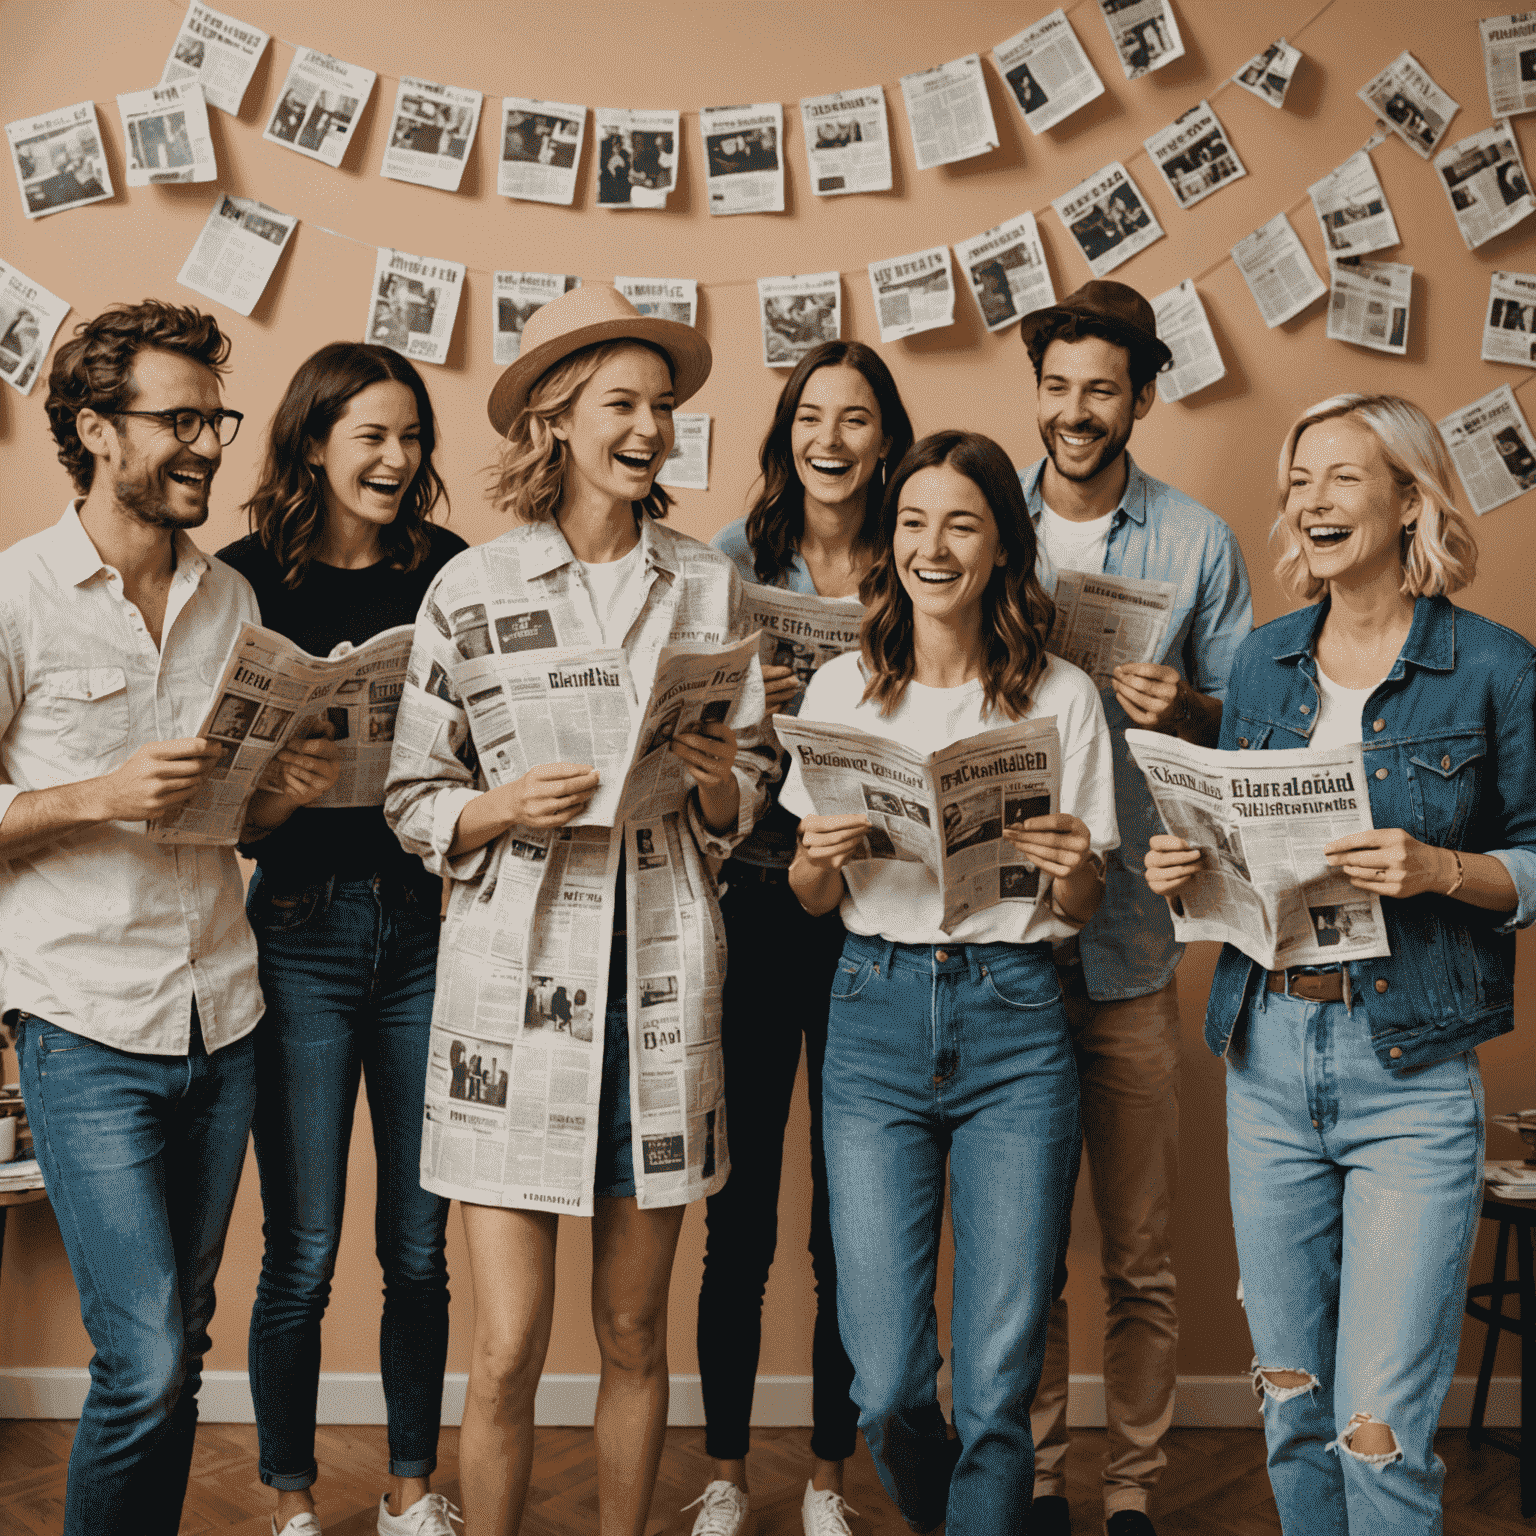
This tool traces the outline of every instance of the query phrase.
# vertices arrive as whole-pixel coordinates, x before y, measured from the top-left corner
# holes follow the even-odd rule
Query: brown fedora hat
[[[488,399],[488,415],[498,434],[504,436],[526,403],[529,393],[540,378],[559,362],[584,347],[628,338],[649,343],[663,350],[673,363],[675,399],[679,405],[695,394],[708,378],[712,364],[711,348],[700,332],[692,326],[652,316],[644,316],[612,285],[584,284],[534,311],[524,326],[519,357],[500,375]]]
[[[1173,359],[1171,349],[1157,337],[1155,313],[1146,298],[1128,285],[1110,280],[1092,280],[1057,304],[1030,312],[1021,319],[1020,334],[1027,347],[1039,331],[1064,317],[1091,317],[1103,322],[1124,337],[1126,345],[1146,349],[1158,357],[1159,371]]]

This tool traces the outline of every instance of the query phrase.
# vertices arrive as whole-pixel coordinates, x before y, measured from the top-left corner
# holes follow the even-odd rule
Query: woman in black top
[[[318,1536],[312,1494],[321,1326],[340,1238],[349,1144],[360,1073],[366,1080],[378,1172],[375,1242],[385,1279],[380,1361],[388,1415],[391,1483],[377,1522],[382,1536],[450,1536],[447,1500],[431,1492],[448,1334],[448,1294],[443,1242],[448,1203],[419,1187],[420,1130],[438,942],[441,883],[401,849],[384,818],[380,804],[300,807],[247,850],[259,862],[248,900],[268,1010],[257,1041],[258,1097],[254,1130],[264,1209],[265,1255],[250,1329],[249,1370],[259,1438],[261,1480],[279,1492],[273,1531],[285,1536]],[[259,485],[247,506],[254,532],[219,553],[253,585],[265,624],[318,657],[414,620],[429,582],[466,541],[426,520],[445,490],[431,462],[436,428],[426,387],[411,362],[380,346],[333,342],[299,367],[273,419]],[[386,689],[366,713],[370,738],[393,730],[393,700]],[[332,727],[343,733],[362,711],[334,710]]]

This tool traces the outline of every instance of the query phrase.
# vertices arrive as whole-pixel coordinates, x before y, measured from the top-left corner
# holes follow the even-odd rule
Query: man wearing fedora
[[[1152,1536],[1147,1507],[1166,1458],[1160,1443],[1171,1421],[1176,1377],[1177,1322],[1169,1229],[1177,1171],[1180,1034],[1174,975],[1180,956],[1166,905],[1144,883],[1143,860],[1151,834],[1161,830],[1149,793],[1125,746],[1126,727],[1159,730],[1205,746],[1216,743],[1227,676],[1236,648],[1252,627],[1249,583],[1237,541],[1223,520],[1195,500],[1140,470],[1126,449],[1135,425],[1153,407],[1156,375],[1172,360],[1147,299],[1125,284],[1100,280],[1023,319],[1020,330],[1037,380],[1037,425],[1047,456],[1020,474],[1039,544],[1040,577],[1050,591],[1062,569],[1174,583],[1173,615],[1156,661],[1119,665],[1101,696],[1112,734],[1120,848],[1108,856],[1105,900],[1077,939],[1056,950],[1081,1081],[1083,1130],[1101,1239],[1107,1305],[1103,1393],[1110,1448],[1103,1476],[1108,1536]],[[1070,1530],[1065,1478],[1068,1351],[1066,1301],[1058,1297],[1051,1317],[1044,1371],[1031,1415],[1036,1451],[1034,1530],[1037,1536],[1065,1536]]]

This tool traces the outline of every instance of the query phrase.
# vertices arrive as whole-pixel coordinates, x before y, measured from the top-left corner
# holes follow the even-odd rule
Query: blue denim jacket
[[[1517,891],[1517,907],[1508,917],[1435,894],[1382,901],[1392,956],[1348,963],[1355,1011],[1365,1010],[1378,1060],[1394,1074],[1425,1066],[1511,1030],[1516,930],[1536,921],[1536,648],[1511,630],[1456,607],[1443,597],[1418,598],[1408,638],[1390,672],[1369,697],[1361,719],[1370,809],[1376,828],[1399,827],[1427,844],[1492,855],[1507,867]],[[1219,744],[1224,749],[1274,750],[1306,746],[1320,709],[1313,647],[1327,609],[1326,600],[1263,626],[1240,647],[1229,683]],[[1225,1053],[1252,987],[1262,983],[1262,968],[1229,944],[1218,960],[1206,1014],[1205,1039],[1214,1053]]]

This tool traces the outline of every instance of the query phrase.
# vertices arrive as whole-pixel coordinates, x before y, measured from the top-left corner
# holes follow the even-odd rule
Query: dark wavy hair
[[[822,368],[843,365],[856,369],[869,385],[879,407],[882,433],[891,441],[887,464],[899,463],[913,442],[913,430],[895,382],[884,360],[863,342],[839,340],[821,343],[807,352],[791,373],[780,394],[771,423],[759,452],[761,487],[746,518],[745,535],[754,552],[754,569],[764,585],[776,585],[791,565],[793,553],[804,531],[804,488],[794,467],[791,446],[792,425],[804,390],[811,376]],[[866,488],[866,516],[854,543],[872,551],[879,543],[882,478],[873,476]]]
[[[131,367],[137,354],[148,349],[182,354],[222,375],[231,347],[214,318],[194,309],[147,298],[137,305],[117,304],[77,326],[71,339],[57,349],[49,378],[49,388],[45,406],[58,455],[79,493],[88,493],[94,480],[95,459],[78,436],[76,418],[81,410],[92,409],[121,429],[121,412],[129,408],[139,392]]]
[[[300,585],[322,536],[326,508],[324,473],[309,462],[310,449],[324,444],[352,398],[376,383],[397,382],[412,390],[420,426],[421,462],[393,521],[379,530],[382,555],[396,570],[414,570],[431,551],[425,525],[440,498],[447,505],[447,491],[432,462],[436,441],[434,412],[426,386],[417,369],[405,356],[379,345],[333,341],[312,354],[296,371],[269,425],[266,448],[257,487],[244,506],[254,535],[279,564],[285,587]]]
[[[1045,644],[1054,618],[1054,603],[1036,577],[1036,536],[1018,477],[1005,451],[992,439],[970,431],[946,430],[924,437],[904,456],[890,482],[883,501],[881,554],[863,581],[860,595],[867,608],[860,633],[866,683],[863,698],[876,700],[884,716],[896,711],[915,672],[913,608],[896,566],[893,539],[905,484],[921,470],[946,465],[976,485],[991,510],[1007,560],[993,572],[982,598],[982,634],[985,646],[982,679],[987,708],[1017,721],[1028,711],[1031,690],[1046,664]]]
[[[1070,342],[1092,337],[1106,340],[1127,352],[1129,377],[1134,395],[1138,395],[1163,369],[1166,361],[1162,352],[1145,346],[1110,319],[1068,312],[1060,314],[1029,337],[1026,346],[1038,384],[1041,379],[1045,354],[1050,344],[1057,339]]]

